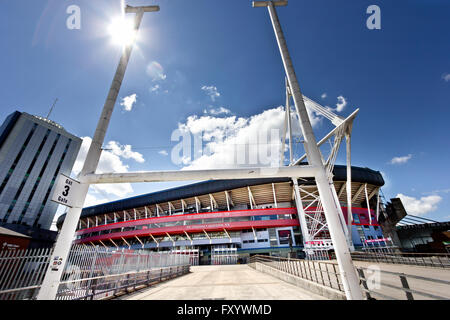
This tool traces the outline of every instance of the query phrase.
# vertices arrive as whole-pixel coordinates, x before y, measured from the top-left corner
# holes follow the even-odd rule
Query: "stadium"
[[[201,182],[103,204],[83,209],[77,229],[75,243],[123,248],[178,252],[192,255],[196,264],[224,264],[242,262],[254,254],[299,257],[304,256],[304,247],[292,180],[288,178],[264,178],[259,179],[215,180]],[[376,208],[379,189],[385,184],[380,172],[366,168],[352,167],[351,210],[353,216],[352,231],[353,246],[357,249],[363,247],[369,242],[384,238],[376,214]],[[314,204],[317,189],[314,179],[298,179],[302,201],[306,215],[317,214],[317,208]],[[346,167],[337,165],[333,169],[333,182],[345,218],[347,220]],[[317,228],[315,245],[325,245],[330,238],[327,228]],[[60,229],[65,215],[58,219],[57,225]]]

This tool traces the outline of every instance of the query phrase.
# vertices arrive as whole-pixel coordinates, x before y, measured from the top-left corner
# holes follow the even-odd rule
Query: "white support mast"
[[[354,267],[347,242],[339,217],[339,213],[331,188],[323,160],[315,138],[303,98],[297,79],[287,46],[276,11],[275,6],[280,6],[287,5],[287,1],[257,1],[253,2],[253,7],[268,7],[269,13],[282,58],[284,67],[299,118],[305,143],[305,149],[309,163],[318,168],[315,177],[317,186],[322,202],[324,210],[340,271],[345,293],[348,300],[356,299],[361,300],[363,299],[362,291],[359,285],[359,278]]]
[[[37,300],[54,300],[56,297],[60,281],[70,250],[72,242],[85,200],[90,185],[84,181],[84,175],[91,173],[95,173],[100,157],[104,140],[111,116],[113,112],[128,63],[135,42],[133,41],[123,48],[122,55],[113,80],[105,103],[91,144],[83,167],[78,177],[80,184],[77,201],[74,206],[68,210],[66,217],[59,235],[45,276],[41,287],[37,296]],[[159,11],[159,6],[153,6],[133,7],[127,6],[124,12],[131,13],[135,13],[134,22],[135,37],[139,29],[144,13]],[[59,261],[61,264],[53,266],[53,261]]]

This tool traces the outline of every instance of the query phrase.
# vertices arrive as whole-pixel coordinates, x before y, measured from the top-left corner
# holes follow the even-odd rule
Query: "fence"
[[[450,299],[450,281],[381,270],[376,264],[373,268],[368,268],[356,267],[359,276],[361,288],[365,294],[367,299],[407,300],[422,299],[446,300]],[[284,272],[313,282],[324,286],[344,292],[337,263],[335,262],[316,261],[277,257],[256,255],[251,257],[250,262],[261,263]]]
[[[0,251],[0,300],[16,300],[31,299],[35,298],[45,275],[51,257],[52,249],[33,249],[29,250],[9,250]]]
[[[171,250],[170,252],[173,254],[179,254],[183,256],[187,256],[189,261],[188,265],[194,266],[199,265],[199,249],[183,249],[179,250]]]
[[[384,252],[381,251],[377,252],[354,252],[350,254],[353,260],[363,261],[378,262],[394,264],[401,264],[421,266],[443,268],[450,268],[450,254],[442,253],[402,253]]]
[[[57,299],[99,299],[113,295],[127,288],[150,284],[156,281],[160,281],[189,272],[189,257],[182,255],[163,252],[136,251],[123,249],[118,250],[110,248],[98,247],[74,246],[71,250],[63,273],[57,295]],[[35,299],[48,267],[51,256],[52,250],[47,249],[43,250],[28,250],[12,251],[0,253],[0,300],[10,300]]]
[[[338,265],[335,263],[324,261],[305,260],[270,256],[255,255],[250,258],[250,263],[255,262],[259,262],[279,270],[293,275],[325,286],[334,289],[336,289],[343,292],[343,287],[339,272]]]
[[[450,300],[450,281],[419,276],[376,269],[357,267],[358,274],[360,279],[362,289],[368,299],[399,300],[422,300],[426,299],[439,300]],[[372,279],[367,278],[367,273],[371,273]],[[372,277],[378,272],[378,276]]]

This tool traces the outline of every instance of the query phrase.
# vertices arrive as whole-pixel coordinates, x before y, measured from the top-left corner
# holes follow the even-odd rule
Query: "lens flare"
[[[114,18],[108,28],[108,31],[111,37],[113,43],[117,45],[126,46],[131,44],[134,42],[136,35],[132,21],[128,20],[123,17]]]

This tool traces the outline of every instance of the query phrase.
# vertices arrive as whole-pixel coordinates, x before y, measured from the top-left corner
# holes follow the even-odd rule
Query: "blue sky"
[[[358,0],[336,1],[291,1],[287,8],[280,8],[278,12],[303,93],[323,105],[336,109],[340,95],[346,101],[340,116],[348,116],[355,108],[361,108],[353,128],[352,153],[353,165],[368,167],[382,172],[386,181],[383,191],[387,199],[402,193],[412,213],[439,220],[450,220],[450,175],[448,167],[450,156],[449,125],[450,75],[449,2],[445,0],[371,1]],[[103,160],[104,169],[145,170],[174,170],[184,166],[172,163],[170,153],[177,142],[171,141],[171,133],[178,128],[195,127],[212,131],[218,126],[220,133],[236,135],[252,132],[267,122],[274,126],[280,110],[276,108],[284,104],[284,72],[266,8],[251,8],[251,1],[165,0],[130,1],[129,5],[158,4],[162,11],[144,15],[137,45],[132,54],[105,142],[109,154]],[[111,18],[120,14],[120,0],[29,0],[3,1],[0,16],[2,106],[0,110],[0,120],[15,110],[46,116],[55,98],[60,99],[50,118],[61,124],[70,132],[81,137],[92,136],[121,53],[120,47],[112,44],[107,29]],[[132,184],[91,190],[90,202],[108,201],[174,186],[179,183]],[[381,8],[381,30],[370,30],[366,27],[367,7],[374,4]],[[66,27],[67,9],[72,4],[81,8],[81,30],[70,30]],[[318,139],[332,129],[325,119],[318,120],[314,127]],[[123,98],[136,97],[130,111],[125,110]],[[345,160],[340,153],[338,164]]]

